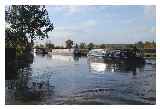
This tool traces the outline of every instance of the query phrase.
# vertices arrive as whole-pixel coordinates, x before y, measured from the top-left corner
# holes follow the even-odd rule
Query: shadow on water
[[[7,48],[5,54],[6,54],[5,59],[6,64],[5,71],[5,79],[6,99],[5,97],[6,104],[21,104],[21,102],[27,104],[28,101],[29,103],[35,101],[37,102],[33,104],[37,104],[42,100],[41,98],[45,99],[44,98],[46,95],[47,97],[52,93],[53,95],[53,90],[54,86],[50,86],[49,81],[46,81],[50,79],[49,78],[45,80],[41,79],[42,80],[32,80],[32,69],[31,64],[33,64],[34,57],[32,53],[27,53],[22,56],[17,58],[16,55],[16,50],[13,48]],[[17,103],[14,101],[18,101]],[[44,54],[43,56],[45,56]]]

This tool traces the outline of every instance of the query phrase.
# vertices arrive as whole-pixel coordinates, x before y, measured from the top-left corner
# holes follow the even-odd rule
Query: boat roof
[[[104,49],[91,49],[93,50],[89,50],[92,51],[104,51]]]

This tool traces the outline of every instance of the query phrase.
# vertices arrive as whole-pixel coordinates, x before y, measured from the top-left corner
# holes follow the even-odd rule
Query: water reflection
[[[116,62],[111,60],[107,60],[107,61],[103,59],[98,59],[91,57],[93,58],[88,58],[88,60],[89,68],[90,72],[100,74],[104,74],[106,71],[106,73],[113,72],[119,72],[128,73],[130,72],[134,75],[136,75],[136,72],[141,71],[143,70],[144,64],[135,64],[131,62],[130,63],[126,62]]]
[[[106,64],[105,63],[101,63],[91,62],[89,66],[91,68],[89,68],[91,72],[94,71],[96,72],[93,72],[93,73],[97,72],[95,73],[104,73],[104,72],[106,69]]]
[[[73,62],[74,60],[73,56],[69,56],[57,55],[51,55],[51,56],[53,60],[57,60],[67,62]]]
[[[6,104],[146,104],[155,104],[155,67],[149,64],[145,65],[136,65],[132,63],[128,63],[108,61],[101,59],[82,57],[67,56],[55,55],[49,55],[40,56],[42,55],[35,55],[32,63],[28,63],[18,64],[17,71],[17,79],[6,79]]]
[[[12,104],[12,102],[15,103],[15,101],[19,101],[18,104],[22,102],[29,102],[36,101],[36,102],[40,101],[45,98],[49,96],[51,93],[54,94],[54,86],[49,84],[49,76],[48,74],[46,79],[43,75],[43,78],[42,75],[33,76],[32,72],[33,72],[31,65],[32,63],[33,65],[33,60],[35,58],[32,58],[32,60],[28,61],[20,60],[21,61],[16,64],[17,67],[16,68],[17,74],[15,79],[6,79],[6,92],[7,96],[6,97],[6,104]],[[7,71],[6,74],[6,75],[10,75]],[[34,55],[36,56],[35,53]]]

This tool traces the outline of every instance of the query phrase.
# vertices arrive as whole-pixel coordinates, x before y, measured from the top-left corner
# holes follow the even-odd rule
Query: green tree
[[[142,41],[140,41],[136,43],[137,50],[138,49],[144,49],[144,45]]]
[[[46,45],[45,45],[47,49],[54,49],[55,48],[54,44],[50,43],[46,43]]]
[[[55,46],[55,49],[64,49],[66,47],[60,46]]]
[[[79,46],[80,48],[81,49],[86,49],[87,47],[87,46],[83,41],[82,44],[81,42]]]
[[[105,49],[106,48],[105,44],[101,44],[100,47],[101,49]]]
[[[31,42],[31,47],[33,46],[35,38],[36,39],[41,39],[48,38],[48,32],[53,30],[54,29],[53,25],[50,20],[48,14],[47,10],[46,10],[45,6],[33,5],[13,5],[8,7],[7,7],[5,11],[5,16],[6,24],[10,25],[9,26],[8,28],[12,34],[13,34],[15,38],[16,36],[16,40],[18,40],[23,43],[26,43]],[[8,40],[12,40],[14,38],[10,38],[13,36],[9,36],[9,38],[6,38],[8,42]]]
[[[94,48],[95,46],[93,43],[89,43],[88,46],[89,51],[90,50]]]
[[[66,42],[65,40],[66,46],[67,49],[71,49],[73,45],[73,41],[71,40],[67,40]]]
[[[39,48],[44,48],[46,47],[42,44],[39,44]]]

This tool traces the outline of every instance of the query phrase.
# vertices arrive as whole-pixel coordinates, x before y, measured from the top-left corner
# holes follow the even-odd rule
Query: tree
[[[82,43],[80,43],[79,47],[81,48],[79,49],[83,49],[87,48],[87,46],[83,41]]]
[[[94,48],[95,46],[93,43],[89,43],[88,46],[89,51],[90,50]]]
[[[54,29],[53,25],[50,20],[48,14],[47,9],[46,11],[45,6],[33,5],[11,5],[13,6],[9,6],[5,11],[5,18],[6,22],[9,26],[10,31],[15,35],[16,39],[17,39],[22,42],[28,42],[30,39],[31,45],[32,47],[34,43],[34,40],[38,38],[42,40],[42,39],[47,38],[48,38],[48,32],[53,30]]]
[[[154,49],[156,46],[156,44],[152,42],[146,41],[144,45],[144,48],[147,49]]]
[[[66,47],[60,46],[55,46],[55,49],[64,49]]]
[[[105,49],[106,45],[105,47],[105,44],[101,44],[100,47],[101,49]]]
[[[54,49],[55,45],[54,47],[54,44],[50,43],[46,43],[46,45],[45,45],[47,49]]]
[[[66,42],[65,40],[66,46],[67,49],[71,49],[73,45],[73,41],[71,40],[67,40]]]
[[[142,41],[140,41],[136,43],[137,50],[138,49],[144,49],[144,45]]]

